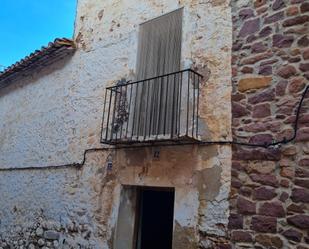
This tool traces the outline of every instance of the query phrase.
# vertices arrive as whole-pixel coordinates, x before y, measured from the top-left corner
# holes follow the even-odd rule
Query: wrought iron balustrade
[[[102,132],[101,142],[108,144],[125,144],[167,142],[181,142],[199,140],[199,106],[200,84],[203,76],[190,69],[180,71],[133,82],[121,82],[114,86],[106,88],[105,99],[103,111]]]

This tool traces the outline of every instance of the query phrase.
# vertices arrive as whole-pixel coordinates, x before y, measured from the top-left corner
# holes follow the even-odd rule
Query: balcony
[[[200,84],[203,77],[198,73],[190,69],[184,70],[155,77],[134,82],[129,82],[121,81],[114,86],[106,88],[105,99],[103,111],[102,132],[101,142],[110,145],[123,145],[128,144],[133,145],[137,144],[186,143],[198,142],[199,138],[199,112]]]

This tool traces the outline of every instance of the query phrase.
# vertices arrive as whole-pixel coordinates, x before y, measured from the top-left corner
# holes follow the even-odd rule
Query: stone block
[[[241,195],[246,197],[250,197],[252,193],[252,189],[249,187],[244,186],[239,189],[239,194],[241,194]]]
[[[301,168],[296,168],[295,172],[295,176],[301,178],[305,178],[309,177],[309,170],[308,170]]]
[[[260,76],[261,75],[267,76],[272,75],[272,66],[262,66],[264,67],[260,67],[259,72]]]
[[[288,215],[296,213],[303,213],[306,211],[304,211],[306,207],[305,206],[304,204],[297,204],[293,203],[291,204],[287,207],[287,211]]]
[[[301,61],[301,58],[299,57],[295,57],[291,58],[288,58],[288,62],[291,63],[296,63]]]
[[[299,65],[299,69],[303,72],[305,72],[309,71],[309,63],[302,63]]]
[[[302,36],[297,42],[297,45],[301,47],[308,47],[309,45],[309,40],[308,35],[306,35]]]
[[[295,176],[294,169],[295,168],[289,167],[283,167],[282,169],[281,167],[280,174],[283,178],[284,177],[291,179]]]
[[[298,16],[285,20],[282,25],[284,26],[282,27],[289,27],[291,26],[303,24],[309,21],[309,16],[303,15],[302,16]]]
[[[290,65],[286,65],[288,66],[284,66],[280,68],[279,69],[277,72],[278,75],[285,79],[291,78],[290,77],[295,75],[297,72],[294,66]]]
[[[272,79],[272,77],[252,77],[250,78],[245,78],[240,80],[238,84],[238,89],[240,92],[244,92],[248,90],[257,89],[268,87],[271,83]]]
[[[302,3],[300,7],[301,13],[309,12],[309,2],[306,2]]]
[[[44,232],[44,238],[48,240],[58,240],[60,235],[59,234],[58,232],[52,230],[48,230]]]
[[[272,34],[272,28],[269,26],[268,26],[264,28],[259,32],[259,36],[261,37],[265,37],[271,34]]]
[[[36,235],[40,237],[43,235],[44,231],[41,227],[38,227],[35,232],[36,232]]]
[[[252,74],[254,69],[252,67],[244,66],[241,70],[242,73],[247,74]]]
[[[274,47],[282,48],[286,48],[291,46],[294,40],[294,37],[290,35],[284,35],[278,34],[275,34],[273,35],[273,39],[272,43]]]
[[[256,161],[252,162],[249,162],[246,168],[245,168],[247,173],[249,174],[253,173],[268,174],[269,174],[275,171],[276,167],[276,166],[275,162],[271,161],[264,161],[262,162]]]
[[[309,112],[308,114],[304,114],[299,117],[299,122],[300,124],[304,124],[308,126],[309,126],[308,123],[309,125]]]
[[[300,242],[302,238],[302,234],[296,230],[294,229],[290,229],[286,230],[281,234],[289,240],[295,241],[296,242]]]
[[[275,0],[272,6],[273,11],[274,10],[278,10],[284,8],[286,6],[284,1],[282,0]]]
[[[274,202],[266,202],[261,205],[258,212],[261,215],[276,217],[285,217],[285,211],[281,203],[277,201],[272,201]]]
[[[297,151],[296,147],[292,145],[291,146],[287,146],[282,149],[282,151],[283,155],[287,156],[291,156],[296,155]]]
[[[241,9],[238,14],[239,14],[239,17],[244,20],[249,18],[254,17],[254,13],[253,9],[249,8],[244,8],[246,9]]]
[[[277,187],[279,186],[278,181],[276,177],[276,176],[268,174],[251,174],[250,176],[253,181],[256,182],[261,183],[261,184],[270,186]]]
[[[304,51],[302,55],[304,60],[308,60],[309,58],[309,48],[308,48],[305,50]]]
[[[234,159],[239,160],[258,160],[275,161],[279,161],[281,157],[281,154],[279,150],[275,148],[271,148],[267,149],[260,148],[258,149],[239,149],[236,151],[234,151],[234,156],[233,154]]]
[[[246,231],[232,231],[231,238],[232,241],[237,242],[252,242],[252,234],[251,236],[250,232]]]
[[[256,63],[262,60],[267,59],[273,56],[273,53],[271,52],[266,52],[264,53],[263,53],[253,56],[246,58],[244,58],[241,62],[242,64],[247,65],[251,65]]]
[[[302,159],[298,162],[299,166],[309,167],[309,158],[304,158]]]
[[[228,228],[231,229],[242,229],[243,227],[243,216],[239,214],[230,214],[229,219]]]
[[[309,229],[309,215],[299,214],[300,215],[295,215],[287,218],[287,222],[291,225],[292,225],[301,229]]]
[[[283,96],[285,93],[288,83],[286,80],[282,80],[278,82],[276,86],[276,95],[279,96]]]
[[[254,95],[249,97],[248,102],[251,104],[256,104],[267,101],[271,101],[274,100],[275,96],[275,94],[274,89],[268,89],[260,93],[254,94]]]
[[[272,59],[260,62],[260,66],[270,65],[274,64],[279,61],[279,60],[275,58],[276,59]]]
[[[257,200],[269,200],[273,199],[276,195],[275,189],[270,187],[260,186],[262,187],[255,188],[253,192],[253,198]]]
[[[233,102],[232,105],[232,114],[234,118],[237,118],[245,116],[249,114],[249,111],[243,106],[242,105],[235,102]]]
[[[266,4],[267,2],[267,0],[255,0],[254,3],[254,7],[257,8],[258,8]]]
[[[240,37],[244,37],[248,35],[256,33],[259,30],[260,26],[260,20],[258,17],[257,19],[249,20],[245,22],[240,30],[239,35]]]
[[[287,16],[293,16],[299,14],[299,10],[297,6],[293,6],[289,7],[286,11]]]
[[[273,11],[274,10],[278,10],[284,8],[286,6],[283,0],[275,0],[275,1],[272,6]]]
[[[283,188],[288,188],[290,186],[290,182],[286,179],[282,179],[280,182],[280,186],[285,187]]]
[[[297,131],[296,141],[299,142],[304,142],[309,141],[309,128],[302,128]]]
[[[276,233],[277,231],[277,218],[273,217],[265,216],[253,216],[251,222],[251,229],[258,232],[267,233]]]
[[[258,135],[253,135],[249,140],[250,143],[257,144],[270,144],[272,142],[273,138],[274,137],[270,134],[256,134]]]
[[[295,179],[294,182],[295,185],[308,189],[309,189],[309,179]]]
[[[292,190],[291,199],[295,202],[309,203],[309,190],[304,188],[295,188],[293,189]]]
[[[237,207],[238,213],[246,215],[253,214],[257,213],[256,212],[256,204],[253,202],[246,199],[242,197],[238,197],[237,202]]]
[[[263,118],[267,117],[271,115],[271,111],[270,106],[267,102],[266,104],[262,104],[256,105],[253,107],[253,111],[252,116],[254,118]]]
[[[289,199],[289,194],[286,192],[282,192],[279,198],[280,201],[283,202],[287,201],[288,197]]]
[[[268,235],[262,234],[258,234],[257,236],[256,234],[255,241],[258,243],[266,247],[267,248],[282,248],[283,244],[282,240],[277,236]]]
[[[254,43],[251,47],[251,52],[254,53],[260,53],[265,52],[267,51],[267,47],[264,43],[263,45],[263,42],[256,42],[258,43]]]
[[[284,11],[282,11],[277,13],[276,13],[272,15],[265,17],[264,22],[264,24],[268,24],[276,22],[283,19],[284,17]]]

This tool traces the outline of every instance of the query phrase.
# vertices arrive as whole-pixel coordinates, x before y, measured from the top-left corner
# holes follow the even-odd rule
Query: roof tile
[[[64,55],[73,53],[76,48],[74,41],[70,39],[64,38],[58,38],[51,42],[46,46],[42,46],[40,50],[36,50],[32,53],[19,61],[8,67],[3,70],[0,74],[0,88],[7,85],[13,79],[19,75],[23,72],[27,72],[31,69],[35,68],[44,62],[44,65],[53,63],[55,60],[63,58]]]

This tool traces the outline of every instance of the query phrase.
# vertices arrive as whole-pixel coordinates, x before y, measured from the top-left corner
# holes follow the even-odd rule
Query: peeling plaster
[[[44,69],[32,77],[22,79],[1,95],[0,128],[2,132],[0,136],[0,167],[5,168],[33,166],[56,165],[81,161],[85,149],[99,147],[103,99],[105,87],[113,84],[122,78],[134,79],[139,23],[184,6],[182,57],[181,64],[183,68],[196,68],[206,76],[201,88],[200,117],[204,125],[204,138],[211,140],[231,139],[231,68],[232,25],[229,1],[161,0],[156,1],[120,0],[79,0],[76,20],[75,37],[78,44],[78,49],[71,59],[60,65]],[[75,168],[58,170],[10,172],[0,174],[1,198],[0,205],[1,235],[9,234],[16,224],[27,225],[42,208],[47,219],[60,221],[68,228],[72,222],[79,224],[87,222],[91,228],[92,237],[89,242],[96,248],[111,248],[113,241],[118,213],[120,191],[123,184],[129,185],[175,187],[174,248],[196,248],[200,238],[200,231],[224,236],[229,214],[228,200],[231,162],[231,147],[226,146],[187,146],[161,147],[159,160],[153,157],[153,150],[149,148],[141,149],[119,150],[112,155],[114,165],[110,171],[106,171],[106,160],[109,155],[105,152],[92,153],[87,157],[86,164],[81,170]]]
[[[198,190],[199,192],[199,200],[201,200],[212,201],[219,193],[219,192],[221,185],[221,181],[220,183],[222,168],[218,166],[216,166],[211,168],[202,170],[203,171],[196,171],[193,180],[194,184]]]

